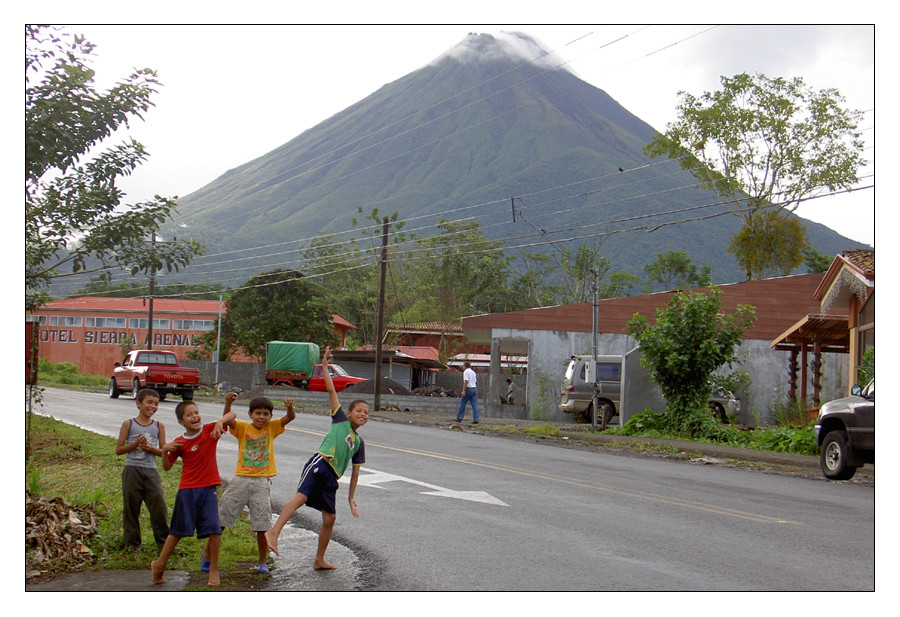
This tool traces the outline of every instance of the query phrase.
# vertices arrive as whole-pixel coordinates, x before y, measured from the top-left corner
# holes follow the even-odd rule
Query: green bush
[[[104,376],[90,375],[81,372],[75,364],[68,362],[56,363],[52,363],[44,358],[39,358],[38,365],[38,377],[41,382],[53,384],[104,387],[108,384],[108,377]]]

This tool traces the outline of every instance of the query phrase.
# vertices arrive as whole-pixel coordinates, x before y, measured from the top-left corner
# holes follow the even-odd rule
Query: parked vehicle
[[[587,365],[593,359],[592,355],[572,356],[567,366],[561,385],[561,398],[559,406],[560,411],[576,415],[586,422],[590,422],[593,405],[593,398],[592,384],[587,381]],[[598,410],[605,415],[607,424],[614,417],[618,415],[621,398],[621,384],[622,356],[610,355],[597,356],[596,378],[600,386],[598,398]],[[730,391],[714,392],[709,402],[709,407],[712,414],[722,420],[735,417],[740,413],[740,402]],[[598,413],[598,422],[603,417]]]
[[[318,345],[308,342],[269,341],[266,345],[266,370],[265,377],[267,385],[288,385],[300,388],[305,388],[314,364],[320,360],[320,351]]]
[[[110,398],[118,398],[122,392],[130,392],[135,395],[142,388],[152,388],[159,393],[160,400],[164,400],[168,394],[178,394],[185,400],[193,400],[194,392],[199,388],[200,374],[199,369],[180,366],[178,359],[174,352],[154,350],[135,350],[128,353],[121,364],[117,362],[110,378],[109,391]]]
[[[561,385],[561,398],[559,406],[560,411],[578,416],[586,422],[591,422],[593,407],[593,393],[592,384],[586,381],[588,362],[592,360],[592,355],[573,356],[567,366]],[[620,400],[622,356],[597,356],[596,378],[600,385],[600,392],[598,400],[598,420],[603,417],[600,413],[605,414],[607,423],[618,414],[618,405]]]
[[[820,466],[825,477],[835,480],[846,480],[852,478],[858,468],[866,463],[874,463],[875,449],[874,386],[874,379],[864,388],[857,384],[851,387],[851,396],[827,402],[820,407],[814,430],[816,441],[820,448]]]
[[[329,364],[328,368],[336,391],[342,391],[348,386],[368,380],[364,378],[349,375],[349,373],[339,365],[335,364]],[[318,391],[322,392],[326,391],[325,382],[321,364],[318,364],[313,367],[312,373],[308,380],[308,389],[311,391]]]

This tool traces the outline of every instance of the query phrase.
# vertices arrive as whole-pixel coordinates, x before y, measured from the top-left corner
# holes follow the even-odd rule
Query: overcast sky
[[[609,94],[631,112],[661,131],[674,119],[678,90],[698,95],[719,88],[719,76],[758,71],[772,77],[802,77],[813,89],[836,88],[847,98],[847,106],[867,112],[861,125],[867,144],[866,159],[874,160],[875,43],[873,26],[758,26],[442,25],[422,26],[130,25],[79,25],[71,27],[97,45],[95,65],[98,83],[106,85],[137,68],[148,67],[157,70],[163,86],[154,100],[156,107],[127,131],[147,148],[151,156],[123,185],[132,204],[156,194],[187,196],[228,170],[270,151],[389,83],[429,63],[472,32],[522,31],[538,40],[558,65],[563,63],[581,78]],[[851,239],[874,244],[875,190],[870,188],[850,195],[813,200],[799,209],[801,215],[825,224]],[[863,179],[861,186],[874,185],[874,177]],[[870,165],[862,175],[875,174]]]

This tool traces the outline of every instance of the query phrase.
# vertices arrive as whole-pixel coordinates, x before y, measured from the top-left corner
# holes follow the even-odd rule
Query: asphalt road
[[[360,518],[352,518],[346,500],[346,485],[338,493],[338,518],[328,556],[340,569],[321,577],[311,567],[320,515],[315,510],[301,509],[284,543],[271,584],[275,589],[447,591],[620,590],[691,591],[873,590],[875,586],[875,492],[872,486],[832,482],[661,459],[626,456],[508,440],[469,431],[433,428],[373,420],[361,429],[368,457],[357,492]],[[131,398],[109,399],[106,395],[46,389],[43,408],[34,411],[113,437],[135,408]],[[302,413],[275,442],[279,475],[272,484],[273,506],[276,510],[293,494],[300,468],[320,442],[330,423],[328,416]],[[218,449],[222,479],[230,479],[235,463],[236,441],[226,436]],[[172,401],[163,402],[156,418],[164,422],[170,439],[179,434]],[[221,415],[222,404],[199,402],[206,422]]]

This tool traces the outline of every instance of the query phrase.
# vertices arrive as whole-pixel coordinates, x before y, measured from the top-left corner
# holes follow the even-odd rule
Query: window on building
[[[85,327],[122,328],[126,328],[126,318],[98,317],[85,317]]]
[[[132,329],[148,329],[149,320],[145,318],[130,318],[128,321],[128,327]],[[153,329],[169,329],[170,320],[166,319],[153,319]]]
[[[49,326],[57,326],[80,327],[82,326],[82,317],[78,316],[71,316],[53,315],[49,317]]]
[[[212,330],[214,326],[214,322],[211,320],[173,320],[173,330]]]

